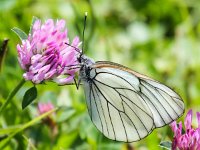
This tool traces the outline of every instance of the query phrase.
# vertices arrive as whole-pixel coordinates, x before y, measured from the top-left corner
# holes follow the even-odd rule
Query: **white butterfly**
[[[82,81],[86,98],[88,110],[90,117],[92,121],[95,125],[97,129],[101,132],[108,138],[113,140],[129,142],[137,141],[142,139],[148,135],[156,128],[158,128],[170,123],[175,120],[179,118],[184,112],[184,104],[180,96],[173,91],[173,90],[159,82],[144,75],[138,73],[126,67],[112,62],[104,61],[95,62],[83,55],[81,55],[79,61],[81,65],[79,73],[79,81]]]
[[[70,69],[75,69],[79,68],[79,80],[78,84],[75,83],[78,88],[82,80],[89,114],[92,121],[98,130],[104,134],[107,138],[118,141],[131,142],[141,140],[152,132],[156,128],[158,128],[168,124],[182,116],[184,112],[184,103],[180,96],[173,91],[173,90],[159,82],[146,76],[136,72],[122,65],[106,61],[101,61],[95,62],[83,54],[84,44],[84,33],[86,24],[87,12],[85,14],[83,36],[83,41],[82,50],[79,49],[67,43],[66,44],[74,48],[80,55],[77,57],[78,65],[68,66],[66,67],[73,67]]]

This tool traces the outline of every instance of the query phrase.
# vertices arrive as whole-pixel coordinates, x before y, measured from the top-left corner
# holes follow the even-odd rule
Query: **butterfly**
[[[163,84],[147,76],[143,75],[124,66],[119,64],[107,61],[98,61],[96,62],[82,53],[84,48],[82,44],[82,51],[66,43],[68,45],[74,48],[74,49],[81,54],[77,57],[79,72],[79,77],[78,84],[75,82],[77,90],[81,82],[83,84],[84,94],[85,92],[87,106],[90,118],[98,130],[106,136],[107,138],[118,141],[131,142],[141,140],[147,136],[156,128],[162,127],[168,124],[182,116],[184,112],[184,103],[180,96],[170,88]],[[84,44],[84,34],[87,14],[86,13],[84,22],[83,39]]]
[[[95,62],[91,59],[84,55],[81,55],[78,60],[81,65],[79,72],[79,83],[82,82],[84,91],[86,97],[86,101],[89,115],[96,128],[108,138],[114,140],[118,141],[131,142],[140,140],[144,138],[148,135],[155,129],[166,125],[177,119],[184,114],[184,103],[180,96],[175,92],[171,89],[165,85],[149,77],[141,74],[130,69],[129,68],[119,64],[107,61],[99,61]]]

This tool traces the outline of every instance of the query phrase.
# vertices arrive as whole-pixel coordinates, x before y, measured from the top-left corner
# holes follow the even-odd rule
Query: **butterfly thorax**
[[[90,75],[91,67],[89,67],[95,63],[94,60],[91,59],[84,55],[81,57],[81,61],[80,64],[81,62],[81,67],[79,72],[80,80],[82,80],[88,82],[89,79],[90,81]]]

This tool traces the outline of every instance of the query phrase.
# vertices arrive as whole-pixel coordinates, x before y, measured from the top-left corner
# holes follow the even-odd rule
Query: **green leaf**
[[[31,35],[33,27],[33,26],[36,20],[38,20],[38,18],[34,16],[33,15],[32,20],[29,32]]]
[[[26,91],[26,92],[23,98],[22,105],[22,109],[25,109],[37,96],[37,90],[35,86],[33,87]]]
[[[16,33],[21,40],[22,42],[22,40],[26,40],[28,37],[26,33],[20,29],[16,27],[15,27],[12,29],[11,30]]]
[[[67,109],[65,109],[56,119],[57,122],[63,122],[67,120],[75,114],[77,112],[73,109],[69,108]]]
[[[164,141],[160,142],[160,145],[159,146],[166,149],[171,150],[172,148],[172,142],[170,141]]]

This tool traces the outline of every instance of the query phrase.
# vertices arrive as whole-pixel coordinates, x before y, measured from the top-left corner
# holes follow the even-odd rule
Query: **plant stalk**
[[[23,78],[19,83],[13,90],[13,91],[10,92],[7,98],[0,108],[0,116],[1,114],[6,107],[12,99],[22,86],[25,82],[25,81]]]

